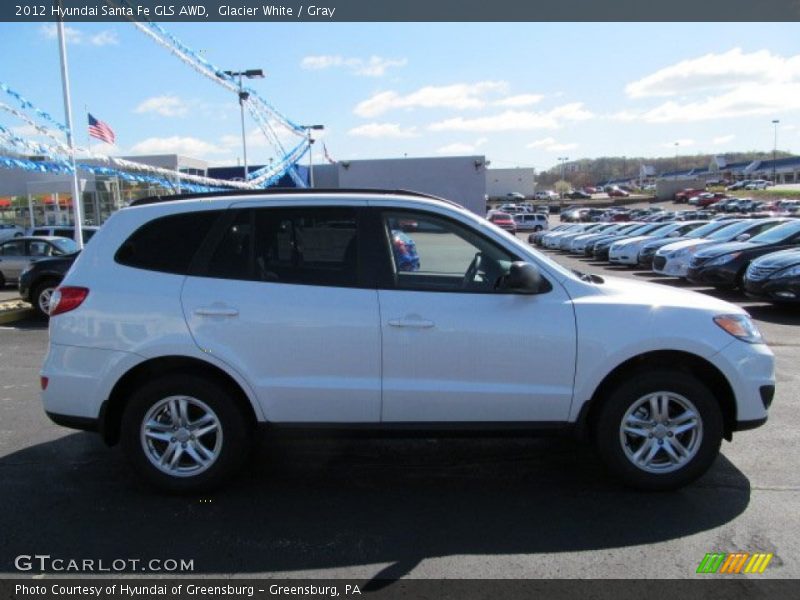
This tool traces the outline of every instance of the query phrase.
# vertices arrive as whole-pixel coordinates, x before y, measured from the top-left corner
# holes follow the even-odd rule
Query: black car
[[[565,194],[565,197],[569,199],[573,199],[577,200],[582,199],[590,199],[592,198],[591,194],[586,193],[578,190],[574,190]]]
[[[745,274],[743,287],[746,294],[750,297],[769,300],[775,302],[786,302],[795,303],[800,302],[800,249],[793,249],[770,253],[752,261]]]
[[[688,269],[687,278],[690,282],[697,284],[709,284],[716,287],[728,288],[742,286],[746,269],[752,260],[764,255],[780,250],[796,248],[800,246],[800,220],[791,220],[783,224],[770,229],[744,242],[733,242],[711,246],[696,253]]]
[[[21,298],[25,301],[30,303],[39,315],[46,318],[49,316],[49,309],[50,299],[54,290],[59,286],[65,275],[76,259],[80,252],[76,252],[67,255],[39,260],[30,264],[28,268],[21,273],[19,280],[19,290]]]
[[[598,261],[608,261],[610,246],[614,243],[623,239],[643,235],[648,235],[653,231],[663,226],[663,223],[643,223],[639,226],[623,234],[619,235],[613,235],[607,238],[597,241],[591,246],[593,258]]]

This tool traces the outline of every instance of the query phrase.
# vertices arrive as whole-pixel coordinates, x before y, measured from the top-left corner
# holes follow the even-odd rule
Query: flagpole
[[[91,143],[91,136],[89,132],[88,125],[86,130],[87,136],[87,147],[90,153],[92,152]],[[89,118],[88,105],[85,105],[84,108],[86,117],[85,124],[88,124]]]
[[[74,238],[78,248],[83,249],[82,227],[83,221],[79,182],[75,159],[75,152],[71,111],[71,105],[64,28],[63,20],[57,21],[57,29],[59,42],[60,60],[64,105],[67,141],[70,152],[70,159],[73,173],[72,182],[72,194],[73,212],[75,225],[74,230]]]

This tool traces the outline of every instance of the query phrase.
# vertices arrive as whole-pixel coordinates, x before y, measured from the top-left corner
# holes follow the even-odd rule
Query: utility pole
[[[258,78],[263,78],[264,74],[262,69],[250,69],[242,71],[224,71],[225,74],[231,77],[238,77],[238,94],[240,109],[241,128],[242,138],[244,172],[243,180],[246,181],[248,177],[248,164],[247,155],[246,136],[244,106],[249,97],[249,93],[243,90],[243,76],[249,79]]]
[[[307,139],[309,146],[309,186],[314,189],[313,160],[313,145],[315,140],[312,137],[312,131],[317,130],[323,130],[325,126],[317,124],[319,125],[306,125],[300,126],[307,132]]]
[[[777,183],[776,174],[776,165],[777,143],[777,131],[778,125],[780,121],[776,119],[771,122],[774,126],[774,135],[773,158],[773,168],[772,181],[773,185]]]

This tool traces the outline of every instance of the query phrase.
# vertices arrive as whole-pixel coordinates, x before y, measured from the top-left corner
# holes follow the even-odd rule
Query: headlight
[[[798,264],[776,272],[770,275],[769,278],[799,277],[800,275],[800,264]]]
[[[742,254],[741,252],[736,252],[734,253],[726,254],[716,257],[708,262],[703,266],[717,266],[726,264],[732,261]]]
[[[697,246],[690,246],[673,252],[673,257],[679,257],[685,256],[693,251],[696,247]]]
[[[716,324],[731,335],[743,341],[754,344],[763,342],[763,339],[758,329],[752,321],[749,315],[743,314],[733,314],[731,315],[718,315],[713,319]]]

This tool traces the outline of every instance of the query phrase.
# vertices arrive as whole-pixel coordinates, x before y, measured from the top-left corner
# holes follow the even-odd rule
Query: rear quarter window
[[[120,264],[136,268],[169,273],[186,274],[193,258],[212,226],[224,211],[202,211],[165,216],[155,219],[141,226],[120,246],[115,255],[115,261]]]

